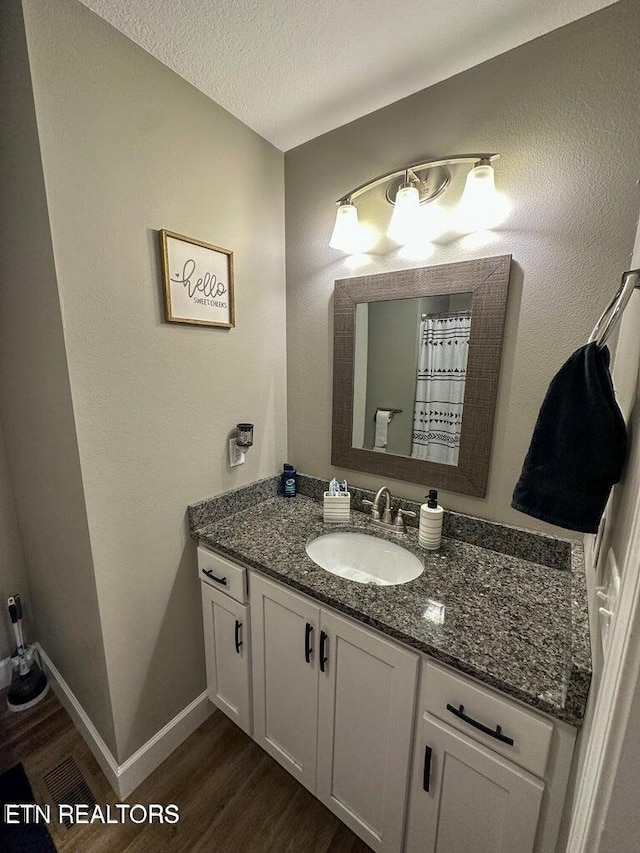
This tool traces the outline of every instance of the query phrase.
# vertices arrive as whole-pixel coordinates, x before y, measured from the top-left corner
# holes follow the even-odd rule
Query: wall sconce
[[[236,426],[236,437],[229,439],[229,462],[230,468],[245,463],[245,455],[244,451],[253,445],[253,433],[254,425],[250,423],[238,423]]]
[[[427,234],[422,206],[438,198],[445,192],[451,181],[450,166],[471,165],[466,181],[465,188],[456,213],[460,227],[466,232],[488,229],[498,224],[505,211],[496,192],[493,165],[499,154],[484,153],[457,155],[439,159],[426,160],[380,176],[357,187],[337,201],[338,206],[335,224],[329,246],[347,253],[361,252],[362,240],[354,198],[388,181],[385,195],[388,202],[395,207],[386,233],[393,240],[401,245],[406,245],[420,239],[433,239],[433,222]]]

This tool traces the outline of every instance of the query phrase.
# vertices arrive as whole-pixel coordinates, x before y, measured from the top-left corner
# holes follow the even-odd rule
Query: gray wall
[[[496,168],[497,182],[513,204],[512,214],[490,244],[477,248],[464,238],[440,243],[426,265],[508,253],[514,257],[491,468],[486,500],[442,492],[442,503],[452,509],[527,527],[551,528],[509,508],[510,501],[541,402],[552,375],[574,348],[585,342],[598,315],[610,297],[628,260],[637,218],[640,165],[640,116],[637,109],[640,69],[637,59],[637,34],[640,29],[640,6],[631,0],[621,2],[298,147],[286,154],[287,230],[287,329],[289,457],[299,470],[328,479],[334,472],[330,465],[333,281],[344,277],[424,265],[392,253],[358,259],[358,266],[328,246],[337,198],[365,180],[423,157],[486,150],[501,152]],[[379,485],[377,477],[338,469],[337,474],[369,489]],[[392,492],[420,500],[424,486],[391,481]],[[388,217],[391,211],[363,197],[363,207]]]
[[[375,439],[375,412],[378,407],[403,409],[401,413],[395,415],[388,428],[387,452],[393,454],[410,455],[416,380],[418,341],[419,307],[417,298],[370,303],[368,314],[368,350],[367,391],[365,415],[365,446],[372,449]]]
[[[7,613],[6,604],[8,596],[19,592],[23,602],[23,629],[27,643],[34,639],[30,617],[31,601],[22,546],[16,516],[13,492],[11,486],[2,435],[0,433],[0,661],[9,656],[15,646],[15,639]]]
[[[46,4],[25,0],[24,9],[39,136],[75,424],[114,722],[116,757],[121,763],[205,688],[201,612],[194,546],[186,531],[186,504],[273,473],[286,457],[284,306],[284,155],[74,0]],[[169,324],[164,321],[157,237],[162,227],[234,250],[237,328],[230,330]],[[237,421],[255,422],[255,442],[241,468],[227,467],[227,438]],[[23,422],[26,401],[14,416]]]
[[[37,637],[63,675],[111,749],[115,741],[105,657],[84,498],[56,276],[21,11],[17,2],[2,3],[2,58],[0,88],[3,140],[1,169],[0,222],[0,411],[30,587],[30,603],[36,619]]]

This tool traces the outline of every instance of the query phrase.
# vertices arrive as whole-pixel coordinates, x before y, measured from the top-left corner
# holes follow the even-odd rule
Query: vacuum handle
[[[14,625],[18,622],[18,609],[16,605],[15,598],[12,596],[10,596],[7,601],[8,605],[8,609],[11,620]]]
[[[25,651],[25,645],[21,622],[22,618],[22,607],[20,597],[18,594],[9,597],[7,601],[9,613],[13,627],[16,642],[17,654],[22,655]]]

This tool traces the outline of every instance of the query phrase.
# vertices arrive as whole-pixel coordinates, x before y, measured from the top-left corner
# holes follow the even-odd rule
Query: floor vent
[[[91,808],[96,805],[96,800],[76,763],[70,756],[42,777],[56,805],[66,804],[73,805],[85,805]],[[68,830],[73,824],[72,818],[64,817],[62,821]]]

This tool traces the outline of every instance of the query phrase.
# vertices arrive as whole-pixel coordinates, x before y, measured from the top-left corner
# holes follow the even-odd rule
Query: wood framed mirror
[[[511,255],[502,256],[339,280],[334,283],[334,350],[332,447],[332,465],[480,497],[486,494],[504,331]]]

